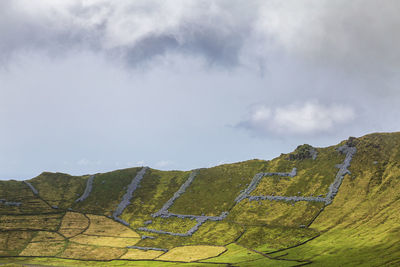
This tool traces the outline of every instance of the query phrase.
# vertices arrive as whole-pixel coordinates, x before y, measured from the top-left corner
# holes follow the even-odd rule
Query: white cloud
[[[166,160],[162,160],[156,163],[156,165],[157,167],[164,168],[172,165],[173,163],[172,161]]]
[[[84,158],[81,159],[76,163],[81,166],[86,166],[90,164],[91,163],[88,159]]]
[[[138,161],[133,165],[141,166],[145,166],[145,161],[141,160],[139,161]]]
[[[349,123],[355,119],[355,111],[351,107],[337,104],[325,105],[320,104],[317,102],[307,102],[300,105],[292,105],[270,108],[264,105],[254,107],[250,113],[249,118],[239,124],[239,127],[243,127],[260,134],[287,135],[312,135],[331,131],[335,130],[335,127],[340,127]]]

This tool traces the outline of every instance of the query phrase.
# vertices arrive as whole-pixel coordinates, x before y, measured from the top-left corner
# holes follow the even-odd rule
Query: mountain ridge
[[[10,261],[27,260],[23,256],[52,258],[53,263],[71,260],[110,260],[138,265],[138,261],[150,260],[148,264],[162,264],[166,262],[195,262],[201,265],[214,264],[244,266],[293,266],[304,263],[334,267],[338,263],[370,266],[386,264],[397,264],[396,260],[400,254],[400,219],[392,212],[400,207],[400,133],[376,133],[357,138],[350,138],[336,145],[324,148],[301,145],[292,152],[268,161],[258,159],[189,171],[161,171],[146,167],[131,168],[93,175],[73,176],[66,174],[45,172],[27,181],[0,181],[0,199],[4,200],[0,205],[0,233],[11,240],[10,233],[23,236],[20,245],[0,246],[0,256]],[[46,253],[37,248],[56,241],[41,242],[33,241],[42,232],[61,235],[57,252]],[[62,225],[69,225],[78,231],[76,237],[61,234]],[[391,255],[385,255],[383,263],[376,253],[371,253],[371,247],[376,251],[391,251]],[[121,232],[131,231],[131,244],[120,238]],[[103,234],[101,224],[110,225],[112,236]],[[80,250],[97,252],[80,254]],[[351,245],[360,252],[352,252]],[[236,253],[243,254],[238,261]],[[7,202],[21,205],[5,205]],[[29,219],[37,224],[28,223]]]

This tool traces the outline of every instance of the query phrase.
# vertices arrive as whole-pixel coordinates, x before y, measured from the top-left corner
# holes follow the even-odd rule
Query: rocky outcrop
[[[297,147],[296,150],[288,155],[288,159],[291,160],[302,160],[312,158],[314,161],[317,157],[318,153],[315,148],[310,145],[306,144],[305,144]]]
[[[119,217],[130,203],[130,201],[133,196],[134,191],[137,189],[146,172],[149,168],[147,167],[143,167],[136,175],[131,182],[128,187],[127,190],[118,206],[114,212],[113,214],[113,218],[117,221],[121,222],[125,225],[129,226],[129,223],[128,223],[120,218]]]
[[[88,178],[85,190],[82,196],[75,200],[76,203],[81,202],[88,198],[92,190],[94,177],[96,177],[93,175]]]

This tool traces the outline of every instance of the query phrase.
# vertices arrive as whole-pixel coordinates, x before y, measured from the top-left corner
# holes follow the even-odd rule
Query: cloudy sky
[[[0,5],[0,179],[29,179],[45,171],[56,171],[79,175],[145,165],[160,169],[190,169],[255,158],[268,159],[291,151],[299,144],[308,143],[315,146],[332,145],[350,136],[359,136],[376,131],[399,131],[400,104],[400,34],[400,2],[396,0],[334,0],[264,0],[260,1],[210,0],[189,1],[185,0],[88,1],[80,0],[1,0]]]

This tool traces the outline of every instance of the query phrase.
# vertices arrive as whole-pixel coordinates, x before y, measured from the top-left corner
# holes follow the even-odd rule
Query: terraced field
[[[314,148],[308,145],[299,146],[293,153],[283,155],[270,161],[254,160],[189,171],[160,171],[145,167],[120,170],[108,173],[79,176],[46,172],[28,181],[0,181],[0,264],[53,266],[297,266],[307,264],[317,266],[395,266],[400,264],[400,133],[366,135],[360,138],[351,138],[337,145],[325,148]]]

